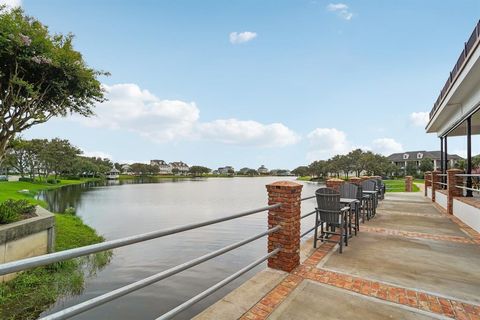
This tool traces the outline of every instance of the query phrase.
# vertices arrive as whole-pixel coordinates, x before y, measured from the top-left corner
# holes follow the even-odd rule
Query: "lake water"
[[[260,177],[256,178],[225,178],[130,181],[114,182],[109,185],[77,185],[46,192],[40,196],[48,202],[51,210],[60,212],[69,206],[75,207],[79,216],[108,240],[225,216],[267,205],[267,197],[265,185],[278,180],[291,180],[291,177]],[[266,230],[267,226],[266,212],[253,215],[222,223],[117,249],[109,265],[95,276],[87,279],[83,295],[64,298],[42,315],[48,314],[89,299],[134,282],[169,268]],[[154,319],[267,253],[265,237],[247,245],[164,280],[77,316],[72,319]],[[182,313],[175,319],[189,319],[237,287],[267,265],[263,264]],[[302,196],[311,196],[319,185],[304,183]],[[313,226],[313,215],[302,221],[302,233]],[[314,199],[302,202],[302,213],[313,210]]]

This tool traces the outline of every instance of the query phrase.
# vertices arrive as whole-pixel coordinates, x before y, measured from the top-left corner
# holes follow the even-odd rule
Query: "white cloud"
[[[360,148],[365,151],[371,151],[385,155],[403,151],[403,146],[392,138],[380,138],[373,140],[370,146],[366,145],[355,145],[349,140],[345,132],[342,131],[335,128],[316,128],[307,135],[310,145],[309,151],[307,153],[307,161],[321,160],[325,160],[337,154],[346,154],[352,150]]]
[[[299,136],[294,132],[284,125],[280,123],[264,124],[254,121],[242,121],[235,119],[228,119],[224,120],[217,120],[207,123],[199,124],[199,133],[202,138],[210,140],[217,141],[228,144],[245,145],[250,145],[270,147],[278,147],[290,145],[295,143],[299,140]]]
[[[307,159],[310,161],[322,159],[327,159],[337,154],[343,154],[348,153],[352,149],[352,145],[347,139],[345,132],[339,130],[334,128],[317,128],[310,132],[307,137],[310,143],[310,150],[307,154]]]
[[[166,142],[183,139],[192,140],[196,139],[207,140],[228,144],[255,146],[281,147],[296,143],[299,139],[298,135],[286,126],[280,123],[263,124],[252,120],[245,121],[234,119],[220,119],[203,123],[199,121],[199,110],[194,102],[186,102],[178,100],[162,100],[147,90],[142,90],[137,84],[117,84],[112,86],[104,85],[108,101],[97,105],[95,109],[96,116],[89,118],[76,116],[72,118],[86,126],[134,132],[155,142]]]
[[[429,113],[427,112],[414,112],[410,114],[410,119],[413,125],[417,126],[424,127],[426,126],[429,120]]]
[[[10,8],[19,7],[22,5],[22,1],[20,0],[0,0],[0,5],[5,5]]]
[[[348,5],[341,3],[333,4],[335,3],[329,3],[331,4],[327,5],[327,10],[330,11],[335,12],[342,18],[346,20],[350,20],[353,18],[353,14],[350,10],[348,6]]]
[[[391,138],[378,138],[380,139],[375,139],[372,143],[372,150],[377,153],[387,156],[393,153],[402,152],[403,152],[403,147],[400,143],[395,140]]]
[[[231,32],[229,35],[229,39],[232,44],[239,44],[247,42],[252,40],[257,37],[257,33],[248,31],[244,31],[246,32]]]
[[[161,100],[147,90],[143,90],[135,84],[117,84],[112,86],[104,85],[108,101],[97,105],[95,109],[96,116],[91,118],[76,118],[87,126],[94,127],[100,127],[112,129],[123,129],[134,132],[158,142],[166,142],[181,137],[190,136],[193,128],[199,117],[199,111],[194,102],[187,102],[176,100]]]

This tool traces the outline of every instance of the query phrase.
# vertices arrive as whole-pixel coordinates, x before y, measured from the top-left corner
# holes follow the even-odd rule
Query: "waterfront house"
[[[121,166],[121,170],[122,174],[131,175],[133,174],[131,167],[129,164],[124,164]]]
[[[233,174],[234,172],[234,168],[231,166],[227,166],[223,167],[219,167],[218,170],[219,174],[225,175],[228,174]]]
[[[398,153],[394,153],[388,156],[389,160],[398,167],[403,170],[406,168],[408,163],[412,163],[418,167],[423,159],[430,158],[433,162],[434,170],[436,170],[440,167],[442,156],[441,151],[408,151],[406,152]],[[463,158],[455,154],[448,154],[448,163],[449,167],[453,168],[457,162]]]
[[[114,167],[107,173],[106,178],[109,180],[114,180],[119,179],[119,177],[120,171]]]
[[[453,214],[465,223],[480,232],[480,205],[479,190],[476,186],[479,177],[473,175],[472,160],[472,135],[480,133],[480,20],[471,35],[462,47],[463,49],[431,110],[426,128],[426,133],[435,133],[439,139],[441,150],[441,163],[440,167],[442,184],[437,181],[436,174],[431,175],[432,184],[427,187],[426,194],[446,209],[449,214]],[[466,141],[467,149],[466,168],[465,172],[453,169],[447,170],[447,164],[448,158],[447,154],[448,146],[447,142],[449,137],[458,137],[463,135]]]
[[[261,165],[257,170],[258,173],[262,175],[263,173],[264,175],[269,173],[269,170],[263,165]]]
[[[172,166],[165,161],[163,160],[150,160],[150,165],[158,167],[159,171],[159,174],[164,175],[172,174]]]
[[[169,164],[171,168],[171,172],[176,173],[183,175],[186,175],[189,171],[189,166],[185,163],[181,161],[177,161],[179,162],[172,162]]]

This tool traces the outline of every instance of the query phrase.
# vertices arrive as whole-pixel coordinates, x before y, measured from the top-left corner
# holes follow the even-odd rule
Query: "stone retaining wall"
[[[49,253],[54,251],[54,245],[55,235],[54,230],[55,222],[54,215],[50,212],[42,208],[37,206],[36,211],[37,216],[27,219],[5,225],[0,225],[0,264],[17,260]],[[11,280],[15,277],[15,273],[3,276],[0,276],[0,282]]]

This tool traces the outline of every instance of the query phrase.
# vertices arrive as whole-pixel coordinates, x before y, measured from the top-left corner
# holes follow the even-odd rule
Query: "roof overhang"
[[[431,114],[430,119],[426,127],[426,133],[437,133],[438,136],[460,136],[466,134],[466,127],[465,120],[472,115],[472,134],[480,134],[480,115],[478,111],[480,108],[480,46],[479,25],[478,25],[474,32],[477,32],[477,37],[473,43],[463,62],[459,65],[455,66],[456,73],[452,80],[449,79],[450,85],[445,87],[442,91],[443,97],[435,107]]]

